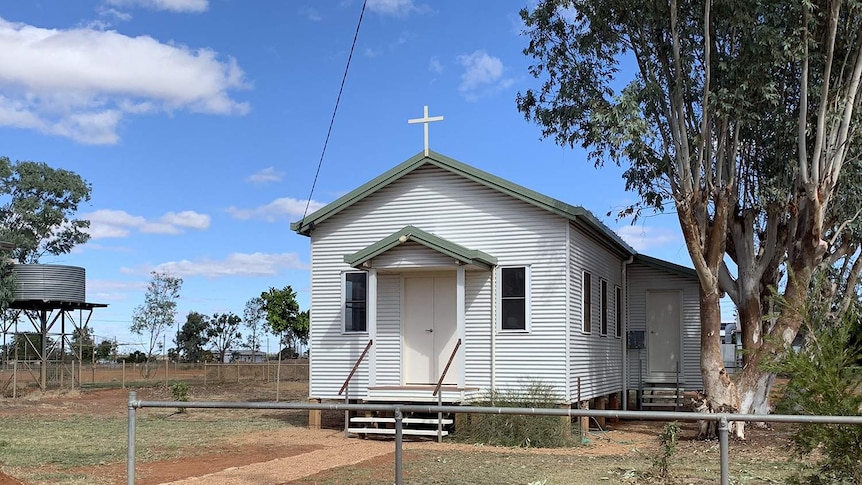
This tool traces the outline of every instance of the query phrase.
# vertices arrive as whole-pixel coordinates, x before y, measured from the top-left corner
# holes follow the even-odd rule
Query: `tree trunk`
[[[718,290],[714,287],[711,292],[701,288],[700,293],[701,339],[701,370],[705,392],[714,407],[723,405],[739,409],[739,399],[736,386],[729,376],[725,368],[721,351],[720,335],[721,315],[719,302],[720,298]]]

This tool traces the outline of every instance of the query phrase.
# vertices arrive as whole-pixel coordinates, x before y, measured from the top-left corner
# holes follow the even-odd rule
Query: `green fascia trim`
[[[587,224],[609,239],[611,243],[628,255],[633,255],[637,253],[613,231],[598,220],[592,213],[580,206],[573,206],[440,154],[431,150],[426,158],[423,151],[308,216],[303,220],[291,224],[291,229],[299,234],[308,236],[316,225],[354,203],[370,195],[423,165],[427,163],[459,175],[485,186],[496,190],[571,220]]]
[[[357,267],[377,256],[407,241],[413,241],[431,249],[451,257],[463,263],[472,265],[489,270],[497,263],[497,258],[478,250],[472,250],[412,226],[408,226],[386,237],[355,253],[344,256],[344,262],[353,267]]]
[[[667,261],[642,254],[637,254],[635,257],[635,261],[657,268],[665,270],[685,276],[697,279],[698,277],[696,270]]]

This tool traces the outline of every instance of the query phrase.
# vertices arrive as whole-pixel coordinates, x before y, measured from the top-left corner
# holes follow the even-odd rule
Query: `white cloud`
[[[276,170],[272,165],[251,175],[246,178],[246,182],[257,183],[282,182],[284,172]]]
[[[128,273],[147,273],[151,271],[165,272],[180,277],[186,277],[201,276],[214,279],[222,277],[237,276],[251,277],[256,276],[270,276],[278,274],[281,270],[308,270],[308,265],[302,262],[296,253],[257,253],[232,253],[222,260],[205,259],[172,261],[159,264],[153,267],[143,267],[135,269],[121,268],[121,272]]]
[[[241,220],[256,219],[261,219],[270,222],[274,222],[280,219],[302,217],[305,212],[307,201],[287,197],[276,199],[268,204],[249,209],[240,209],[232,206],[227,209],[228,213]],[[312,200],[308,206],[308,214],[312,213],[326,204]]]
[[[431,57],[429,61],[429,71],[439,74],[443,72],[444,68],[437,57]]]
[[[157,220],[148,220],[141,216],[135,216],[121,210],[102,209],[88,214],[83,214],[82,218],[90,221],[90,228],[86,231],[91,235],[91,239],[118,238],[130,236],[131,230],[135,229],[141,233],[160,234],[181,234],[185,228],[204,230],[210,226],[210,216],[192,211],[172,212],[167,213]]]
[[[641,225],[628,225],[617,228],[616,232],[623,240],[633,247],[636,251],[641,252],[654,248],[663,246],[680,241],[680,235],[672,230],[666,228],[645,226]]]
[[[378,57],[381,53],[381,51],[376,50],[370,47],[366,47],[363,52],[364,55],[369,58],[374,58]]]
[[[369,11],[385,15],[400,16],[405,16],[411,13],[424,10],[424,7],[420,7],[415,4],[413,0],[368,0],[366,6]]]
[[[177,213],[173,212],[169,212],[162,216],[161,221],[167,224],[183,227],[201,230],[204,230],[209,228],[211,220],[210,215],[202,214],[188,210]]]
[[[208,114],[232,115],[248,113],[249,105],[232,99],[228,91],[248,88],[243,72],[233,58],[223,59],[209,48],[193,49],[182,45],[162,43],[149,36],[128,37],[115,31],[105,31],[90,26],[60,30],[10,22],[0,18],[0,105],[0,126],[12,126],[70,138],[86,144],[112,144],[118,141],[117,129],[126,115],[183,110]]]
[[[175,12],[205,12],[208,8],[208,0],[106,0],[106,4],[123,7],[138,6],[154,10],[163,10]]]
[[[504,66],[500,58],[489,55],[483,50],[477,50],[472,53],[458,56],[456,61],[464,67],[464,72],[458,90],[469,101],[475,101],[482,95],[496,92],[512,85],[513,79],[503,78]]]

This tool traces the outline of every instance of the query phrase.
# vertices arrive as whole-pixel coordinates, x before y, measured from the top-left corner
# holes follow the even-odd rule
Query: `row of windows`
[[[583,333],[592,333],[592,300],[592,274],[584,271],[583,276],[582,308],[583,320]],[[609,321],[609,305],[608,282],[604,279],[600,279],[599,285],[600,291],[599,305],[600,325],[599,331],[600,335],[605,336],[608,334]],[[614,295],[615,337],[621,337],[622,329],[621,318],[623,313],[622,302],[622,292],[621,287],[614,285]]]
[[[530,281],[529,266],[505,267],[500,269],[501,329],[509,331],[527,331],[530,312]],[[345,274],[344,299],[344,327],[346,332],[367,332],[367,272],[350,272]],[[583,293],[582,308],[584,333],[592,333],[592,275],[588,272],[583,272]],[[600,312],[600,335],[607,335],[609,323],[609,307],[608,282],[600,278]],[[622,293],[620,286],[614,286],[615,315],[616,319],[615,332],[616,337],[621,337]]]

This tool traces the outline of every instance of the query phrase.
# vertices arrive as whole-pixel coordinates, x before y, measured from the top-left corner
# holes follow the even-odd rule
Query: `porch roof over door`
[[[420,229],[414,226],[407,226],[398,231],[352,254],[344,255],[344,262],[353,267],[358,267],[377,256],[400,245],[411,241],[453,258],[461,263],[489,270],[497,263],[497,258],[479,250],[470,249]]]

